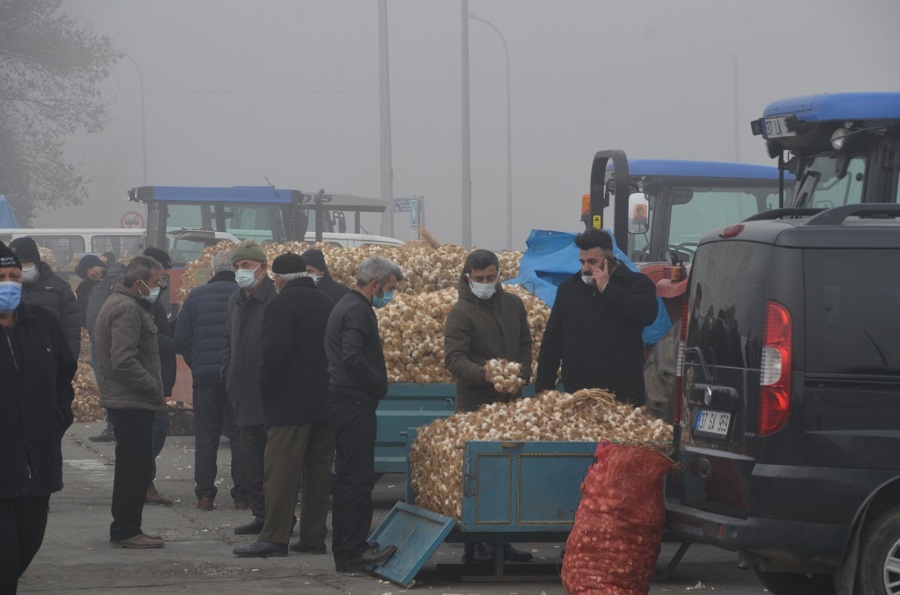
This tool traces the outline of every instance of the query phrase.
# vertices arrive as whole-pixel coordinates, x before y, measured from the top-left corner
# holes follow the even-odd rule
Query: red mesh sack
[[[562,572],[562,581],[567,593],[593,593],[611,595],[646,595],[659,553],[664,526],[665,510],[662,494],[663,477],[671,466],[671,460],[656,451],[646,448],[601,442],[596,450],[596,459],[581,487],[582,496],[566,546]]]

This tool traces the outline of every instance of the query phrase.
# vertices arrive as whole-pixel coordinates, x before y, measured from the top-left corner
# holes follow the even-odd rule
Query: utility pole
[[[390,237],[394,237],[394,214],[392,177],[393,179],[392,164],[391,124],[390,93],[389,62],[387,19],[387,0],[379,0],[379,53],[380,75],[380,116],[381,192],[381,198],[391,202],[382,215],[381,233]]]
[[[465,249],[472,248],[471,211],[471,195],[472,191],[471,176],[469,103],[469,46],[468,23],[469,19],[468,0],[461,0],[462,48],[462,141],[462,244]]]

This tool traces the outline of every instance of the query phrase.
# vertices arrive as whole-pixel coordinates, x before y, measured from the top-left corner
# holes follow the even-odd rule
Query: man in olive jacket
[[[277,292],[272,280],[268,275],[267,256],[254,241],[245,241],[232,252],[232,263],[235,268],[235,278],[239,288],[228,300],[223,353],[222,375],[234,408],[235,422],[241,429],[242,461],[246,493],[254,518],[248,523],[235,527],[234,534],[259,534],[263,527],[265,514],[263,490],[266,437],[260,382],[263,319],[266,306],[274,300]]]
[[[111,543],[122,547],[140,549],[163,547],[162,538],[148,536],[142,532],[142,514],[147,488],[153,472],[152,433],[154,413],[164,409],[164,394],[156,327],[151,310],[151,299],[158,295],[162,266],[150,256],[136,256],[129,262],[122,280],[102,306],[96,322],[95,339],[99,369],[100,405],[107,409],[117,439],[112,505]]]
[[[25,572],[41,545],[47,524],[50,494],[63,489],[61,441],[73,418],[71,407],[74,394],[71,382],[76,370],[76,365],[59,324],[51,313],[42,308],[21,302],[21,263],[12,251],[0,241],[0,387],[0,518],[0,593],[15,593],[19,577]]]
[[[507,402],[522,395],[520,390],[515,394],[497,392],[485,364],[493,358],[521,363],[521,376],[526,383],[530,380],[532,359],[532,340],[525,306],[519,297],[503,290],[499,280],[500,264],[495,252],[477,248],[467,256],[458,285],[459,298],[449,312],[445,326],[445,366],[457,378],[455,412],[475,411],[484,403]],[[532,559],[534,555],[504,543],[504,559],[511,561],[524,562]],[[475,561],[489,561],[495,557],[494,543],[477,543],[474,549]]]
[[[484,365],[489,359],[500,359],[520,363],[522,367],[521,375],[526,384],[530,378],[532,359],[532,339],[527,320],[526,308],[519,297],[503,290],[499,280],[499,259],[492,251],[477,249],[468,254],[458,285],[459,298],[450,311],[445,326],[445,365],[456,379],[456,412],[475,411],[484,403],[507,402],[521,394],[502,393],[495,390]]]
[[[658,307],[655,285],[647,276],[628,269],[613,258],[612,240],[606,231],[591,229],[577,235],[574,243],[578,246],[581,271],[560,284],[541,344],[535,388],[539,392],[555,389],[559,368],[562,363],[562,382],[566,391],[571,393],[584,388],[603,388],[614,392],[618,400],[640,407],[645,401],[642,330],[656,319]]]
[[[263,486],[266,509],[264,526],[256,542],[233,550],[236,555],[246,557],[286,556],[296,506],[301,470],[303,474],[300,538],[291,548],[302,553],[325,553],[331,469],[335,451],[334,429],[326,417],[329,378],[324,345],[326,323],[334,305],[333,301],[318,289],[313,279],[308,276],[304,259],[297,254],[287,253],[274,258],[272,270],[278,295],[265,309],[262,336],[260,383],[267,437],[265,453],[265,477]]]

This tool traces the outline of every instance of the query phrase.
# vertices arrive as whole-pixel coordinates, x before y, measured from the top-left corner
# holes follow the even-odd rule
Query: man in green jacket
[[[532,340],[525,306],[519,297],[504,290],[499,282],[499,259],[492,251],[477,249],[468,254],[458,286],[459,298],[450,311],[445,326],[445,366],[456,377],[456,413],[474,411],[484,404],[509,401],[522,395],[520,390],[514,394],[497,392],[485,364],[492,359],[501,359],[521,364],[521,376],[526,384],[530,379],[532,359]],[[493,543],[480,543],[475,545],[474,556],[477,561],[487,561],[494,558]],[[504,545],[504,559],[511,561],[529,561],[533,554],[515,549],[509,544]]]
[[[164,410],[164,394],[156,326],[150,308],[160,291],[159,283],[163,265],[149,256],[136,256],[129,263],[121,281],[100,309],[94,333],[99,369],[100,405],[107,409],[117,438],[112,503],[113,521],[110,528],[110,541],[115,546],[137,549],[160,548],[165,544],[161,538],[144,534],[142,530],[142,514],[147,488],[151,478],[153,465],[152,432],[154,412]]]

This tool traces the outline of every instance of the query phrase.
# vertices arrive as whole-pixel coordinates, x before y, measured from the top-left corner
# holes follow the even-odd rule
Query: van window
[[[83,237],[76,235],[68,235],[64,236],[60,235],[49,236],[41,235],[32,235],[31,237],[39,247],[43,247],[52,251],[56,260],[56,265],[55,269],[62,270],[72,270],[76,264],[78,259],[85,254],[85,242]]]
[[[765,311],[758,304],[765,303],[766,279],[765,269],[771,263],[773,247],[762,244],[732,241],[708,243],[698,251],[697,258],[703,265],[693,267],[691,278],[687,347],[700,347],[707,364],[717,366],[758,367]]]
[[[850,373],[857,371],[900,370],[900,250],[869,250],[856,252],[843,250],[809,250],[804,254],[807,331],[807,372],[820,373]]]
[[[90,252],[94,254],[102,254],[106,252],[111,252],[117,255],[118,260],[129,259],[140,254],[143,236],[98,235],[91,236],[91,243]]]

